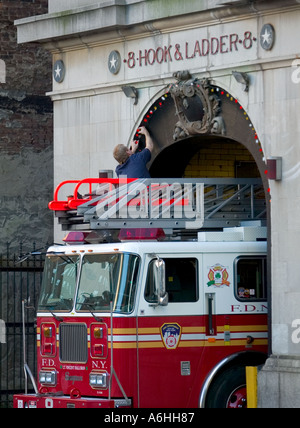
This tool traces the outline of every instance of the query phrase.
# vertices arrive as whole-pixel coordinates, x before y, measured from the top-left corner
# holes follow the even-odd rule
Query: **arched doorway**
[[[180,141],[163,150],[160,155],[156,157],[151,166],[151,173],[153,177],[196,178],[260,178],[260,173],[256,163],[251,153],[241,144],[233,140],[225,138],[220,139],[215,136],[195,136]]]
[[[270,220],[269,185],[266,173],[266,164],[262,147],[259,137],[249,116],[239,101],[226,90],[213,84],[206,79],[202,80],[192,78],[188,71],[175,74],[177,82],[169,86],[165,92],[160,94],[155,101],[147,110],[140,124],[147,126],[152,136],[155,146],[150,166],[151,177],[170,178],[261,178],[263,185],[266,218]]]

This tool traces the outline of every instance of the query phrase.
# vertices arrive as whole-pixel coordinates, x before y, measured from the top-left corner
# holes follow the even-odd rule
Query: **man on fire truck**
[[[138,129],[138,134],[145,137],[145,142],[146,146],[142,151],[138,151],[139,147],[139,140],[133,140],[131,146],[129,150],[125,145],[121,144],[115,147],[113,154],[115,159],[119,162],[119,164],[116,169],[117,176],[126,176],[129,178],[151,178],[150,174],[147,168],[147,164],[151,159],[151,154],[154,146],[153,141],[150,135],[148,130],[143,126]]]

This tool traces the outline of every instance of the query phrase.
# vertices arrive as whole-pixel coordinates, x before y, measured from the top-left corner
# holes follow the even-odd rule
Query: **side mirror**
[[[167,306],[169,301],[168,296],[168,294],[166,290],[166,269],[164,260],[163,260],[159,258],[153,263],[154,269],[154,274],[155,286],[156,294],[158,298],[158,305],[161,306]]]

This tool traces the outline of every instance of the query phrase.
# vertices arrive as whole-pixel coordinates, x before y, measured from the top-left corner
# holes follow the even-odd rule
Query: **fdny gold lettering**
[[[238,304],[234,305],[231,305],[231,313],[267,313],[268,309],[267,305],[265,304],[255,304],[257,305],[249,304]]]

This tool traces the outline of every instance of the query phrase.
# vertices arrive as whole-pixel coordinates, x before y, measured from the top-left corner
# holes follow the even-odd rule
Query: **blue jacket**
[[[151,178],[151,177],[146,165],[151,159],[151,154],[150,150],[146,148],[142,151],[131,155],[125,163],[117,166],[116,171],[118,177],[122,175],[123,176],[127,176],[127,178],[138,178],[136,179],[145,178]]]

